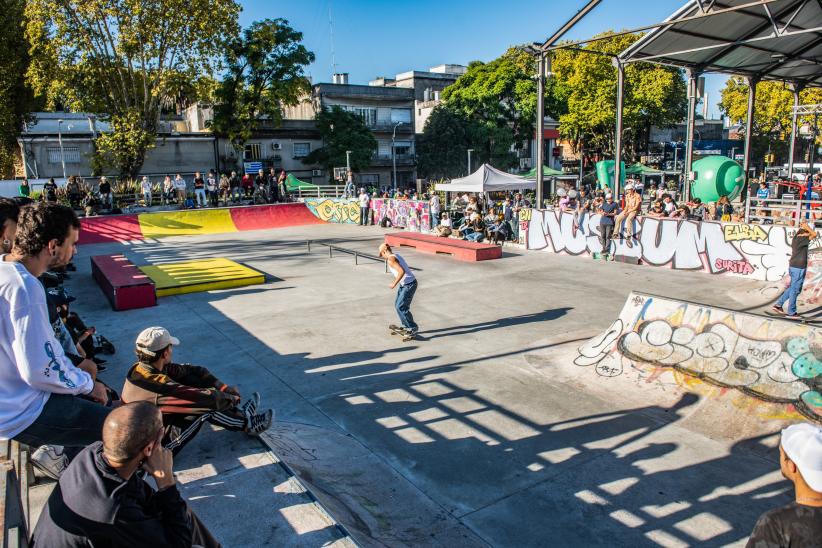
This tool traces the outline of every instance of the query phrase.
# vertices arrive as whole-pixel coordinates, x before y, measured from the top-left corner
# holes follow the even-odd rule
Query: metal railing
[[[345,185],[319,185],[315,187],[300,187],[295,190],[289,191],[289,196],[295,196],[298,198],[303,198],[336,197],[334,198],[342,197],[344,193]]]
[[[769,222],[776,225],[797,226],[799,221],[806,220],[811,223],[822,222],[822,200],[801,200],[790,198],[770,198],[764,199],[752,197],[747,201],[745,215],[746,222],[759,223]]]
[[[310,255],[311,251],[311,246],[312,244],[324,246],[328,248],[329,258],[333,258],[333,252],[336,251],[353,256],[355,260],[355,265],[358,265],[360,258],[384,263],[386,274],[388,271],[388,264],[386,259],[376,256],[345,248],[322,242],[307,240],[306,242],[307,246],[307,250]]]

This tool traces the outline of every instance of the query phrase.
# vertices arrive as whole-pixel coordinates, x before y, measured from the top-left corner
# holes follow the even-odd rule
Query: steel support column
[[[544,206],[544,174],[543,170],[544,158],[544,97],[545,75],[545,52],[540,52],[538,58],[537,92],[536,149],[536,207],[540,209]]]
[[[793,167],[795,159],[795,152],[796,140],[798,129],[798,114],[797,112],[800,99],[799,95],[801,90],[800,86],[794,84],[791,86],[792,90],[794,103],[793,102],[791,129],[791,137],[789,149],[788,168],[788,179],[792,181],[793,179]]]
[[[697,94],[697,83],[699,76],[699,72],[691,69],[686,71],[688,76],[688,106],[686,128],[686,146],[684,162],[683,201],[690,201],[692,176],[692,168],[694,145],[694,134]]]
[[[758,79],[752,78],[747,78],[748,88],[748,100],[746,118],[745,141],[745,149],[743,163],[744,182],[742,189],[742,199],[747,202],[748,198],[748,186],[749,170],[752,157],[751,142],[752,144],[752,130],[754,115],[754,109]]]
[[[618,202],[620,194],[620,187],[622,172],[621,162],[622,154],[623,111],[624,95],[624,64],[618,59],[614,59],[617,70],[617,92],[616,115],[616,128],[614,158],[615,162],[614,173],[614,200]]]

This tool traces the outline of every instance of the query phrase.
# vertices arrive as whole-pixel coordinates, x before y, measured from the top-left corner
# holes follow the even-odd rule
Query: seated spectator
[[[470,227],[470,231],[463,239],[468,241],[479,242],[483,240],[485,236],[485,224],[479,214],[477,213],[471,215]]]
[[[17,221],[20,210],[18,203],[13,200],[5,198],[0,198],[0,250],[3,254],[10,253],[12,249],[15,236],[17,229]]]
[[[259,401],[259,394],[255,392],[250,400],[240,406],[241,396],[237,388],[229,386],[218,379],[206,368],[187,364],[176,364],[171,361],[173,348],[180,342],[162,327],[150,327],[140,333],[136,342],[136,353],[138,360],[128,372],[122,393],[123,402],[148,401],[158,406],[162,412],[166,431],[164,444],[176,454],[193,438],[206,421],[233,431],[243,431],[251,435],[258,435],[269,428],[273,419],[273,411],[269,409],[261,414],[255,414]]]
[[[511,234],[510,226],[502,214],[498,214],[495,222],[489,225],[486,229],[486,236],[493,244],[500,244],[510,238]]]
[[[706,220],[716,220],[717,207],[715,202],[712,202],[707,205],[706,210]]]
[[[671,218],[688,219],[691,213],[689,208],[686,205],[682,204],[670,215]]]
[[[442,237],[449,237],[452,233],[452,222],[450,218],[447,213],[443,213],[439,225],[435,229],[436,235]]]
[[[466,215],[474,212],[481,213],[480,204],[479,206],[478,200],[476,196],[469,196],[465,210]]]
[[[105,176],[101,176],[99,181],[98,190],[103,207],[110,209],[113,207],[112,194],[111,189],[111,185],[108,181]]]
[[[672,197],[668,194],[663,194],[662,198],[663,206],[665,212],[665,216],[670,216],[677,210],[677,206]]]
[[[691,219],[696,220],[704,220],[705,216],[705,207],[700,198],[694,198],[691,209]]]
[[[47,547],[77,547],[84,546],[107,547],[219,547],[219,543],[186,504],[178,491],[173,473],[172,453],[161,445],[163,433],[162,415],[157,408],[145,402],[138,402],[117,408],[107,417],[102,428],[102,440],[91,444],[78,454],[61,477],[43,509],[33,535],[33,545]],[[138,474],[141,470],[152,476],[157,486],[157,492]]]
[[[244,196],[249,198],[253,193],[253,178],[250,173],[245,173],[241,180],[241,184]]]
[[[48,444],[75,447],[82,447],[100,439],[102,424],[109,410],[99,404],[108,402],[107,390],[87,372],[77,367],[67,358],[50,325],[44,286],[36,279],[49,269],[66,265],[73,256],[81,225],[71,208],[55,204],[42,203],[24,208],[20,212],[13,250],[0,261],[0,308],[6,321],[1,323],[0,350],[0,439],[13,439],[35,447]]]
[[[657,218],[661,218],[667,216],[662,202],[659,200],[655,200],[651,205],[648,211],[647,216]]]
[[[734,209],[729,200],[727,196],[721,196],[717,202],[717,207],[715,220],[726,221],[731,221],[731,217],[734,213]]]
[[[764,513],[757,522],[747,544],[748,548],[769,547],[818,547],[822,538],[822,427],[806,423],[792,425],[782,430],[779,448],[781,475],[794,484],[794,499],[791,503]]]

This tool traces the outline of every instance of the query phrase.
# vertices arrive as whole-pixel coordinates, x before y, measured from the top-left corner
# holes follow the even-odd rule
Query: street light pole
[[[396,129],[402,122],[397,122],[394,126],[392,134],[392,151],[393,173],[393,188],[395,195],[397,190],[397,173],[396,162],[395,141]]]
[[[66,174],[66,170],[63,144],[62,140],[61,127],[64,121],[63,119],[58,119],[58,141],[60,150],[63,178],[65,181],[67,177]]]
[[[349,150],[347,150],[346,153],[346,164],[347,172],[349,172],[351,171],[350,164],[350,154],[353,152]]]
[[[473,151],[473,149],[467,149],[467,164],[468,166],[467,175],[471,175],[471,155]]]

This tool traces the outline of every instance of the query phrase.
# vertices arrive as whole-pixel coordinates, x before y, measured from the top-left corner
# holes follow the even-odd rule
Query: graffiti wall
[[[359,201],[352,199],[328,198],[305,198],[304,203],[312,213],[325,222],[357,224],[360,222],[360,212]]]
[[[787,273],[792,239],[796,229],[783,226],[709,222],[643,217],[635,219],[633,240],[616,240],[611,243],[609,252],[617,256],[636,258],[643,264],[718,274],[738,275],[760,280],[778,281]],[[577,224],[573,214],[556,210],[530,210],[520,212],[520,240],[529,249],[577,255],[603,252],[599,237],[600,214],[587,215]],[[819,242],[813,242],[812,247],[819,248]]]
[[[641,294],[634,292],[629,297],[618,319],[603,333],[590,340],[580,348],[574,364],[584,367],[593,367],[601,377],[617,377],[630,367],[652,367],[672,369],[722,387],[736,389],[764,401],[789,404],[797,412],[817,422],[822,422],[822,329],[781,319],[774,319]]]
[[[421,231],[430,231],[431,224],[430,213],[430,204],[426,201],[399,200],[389,199],[372,199],[371,206],[374,212],[374,219],[375,223],[379,223],[382,218],[387,217],[395,227],[403,227],[408,230]]]

